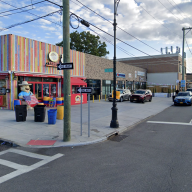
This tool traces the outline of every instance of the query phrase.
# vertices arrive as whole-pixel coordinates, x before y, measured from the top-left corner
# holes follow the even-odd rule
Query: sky
[[[192,27],[192,0],[120,0],[117,9],[117,14],[116,18],[117,26],[117,40],[116,55],[117,59],[152,55],[161,55],[160,49],[163,48],[163,53],[164,55],[166,46],[171,53],[170,47],[173,46],[173,53],[176,53],[176,46],[180,47],[181,53],[182,55],[182,49],[183,33],[182,28]],[[62,11],[60,11],[60,7],[46,1],[40,0],[0,0],[0,35],[9,34],[13,34],[52,44],[55,44],[62,41]],[[80,32],[85,31],[89,31],[95,35],[99,34],[101,42],[106,42],[109,53],[106,58],[113,59],[114,53],[114,38],[107,34],[114,35],[113,25],[112,25],[114,18],[114,0],[99,0],[95,1],[91,0],[69,0],[70,6],[70,11],[91,24],[89,28],[76,21],[75,17],[71,17],[71,23],[74,28],[70,27],[70,33],[76,31]],[[185,30],[186,36],[185,49],[187,60],[187,72],[192,74],[192,30]],[[12,27],[13,25],[34,19],[35,18],[49,14],[56,11],[59,11],[46,17],[24,24]],[[62,0],[49,0],[60,5],[62,5]],[[13,10],[27,5],[28,7],[21,9]],[[91,10],[87,9],[86,7],[90,8]]]

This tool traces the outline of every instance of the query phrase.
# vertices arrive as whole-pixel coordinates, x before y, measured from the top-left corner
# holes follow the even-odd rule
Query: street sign
[[[92,93],[92,88],[90,87],[77,87],[76,89],[77,93],[88,93],[88,94]]]
[[[186,80],[181,80],[181,87],[185,87],[186,82],[184,81]]]
[[[63,63],[59,62],[61,63],[57,64],[57,70],[62,70],[69,69],[73,69],[73,63]]]

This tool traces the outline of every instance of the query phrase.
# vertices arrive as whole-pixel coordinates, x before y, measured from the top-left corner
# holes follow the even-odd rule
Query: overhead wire
[[[170,12],[170,10],[159,0],[157,0],[162,6]],[[175,16],[176,15],[172,13],[172,10],[171,13],[175,18],[176,18],[180,20],[181,20],[181,19]]]
[[[43,19],[50,22],[56,24],[54,25],[62,26],[62,25],[57,23],[45,18],[41,18]],[[11,4],[1,0],[0,1],[10,6],[17,8],[16,6],[12,5]],[[28,11],[25,11],[28,13],[34,16],[39,17],[41,16],[35,14]]]
[[[36,18],[22,22],[11,25],[5,28],[0,29],[0,33],[1,32],[3,31],[14,27],[17,26],[31,22],[45,17],[50,16],[51,16],[55,13],[59,12],[61,10],[58,10],[50,13]]]
[[[26,12],[35,8],[31,8],[31,9],[20,11],[21,12],[12,13],[4,15],[0,15],[0,17],[4,17],[16,14],[23,12]]]
[[[56,13],[54,12],[48,14],[34,19],[20,23],[16,24],[18,25],[27,23],[41,18],[45,17],[54,13]],[[118,40],[123,43],[141,52],[151,57],[154,57],[138,49],[133,46],[132,46],[125,42],[117,38],[117,40]],[[97,27],[90,23],[90,26],[91,24],[94,28],[95,27],[100,30],[109,35],[113,37],[114,36]],[[157,59],[162,61],[171,64],[169,62],[159,59]],[[14,25],[15,26],[11,25],[13,26],[9,26],[9,28],[12,27],[16,26]],[[56,12],[57,12],[61,11],[59,10],[57,11]],[[82,19],[82,18],[78,16],[78,17]],[[58,6],[62,7],[59,5],[58,5]],[[171,56],[170,58],[172,59]],[[175,63],[174,64],[175,66]]]
[[[45,0],[38,2],[25,6],[16,8],[17,9],[13,9],[2,12],[0,12],[0,14],[13,11],[21,9],[32,6],[33,5],[34,5],[47,1]],[[0,0],[0,2],[4,2],[1,0]]]
[[[143,51],[127,43],[123,41],[118,38],[116,38],[116,39],[125,44],[140,52],[153,58],[157,59],[157,58],[148,54],[149,53],[146,53]],[[98,27],[89,22],[90,25],[98,29],[112,37],[114,37],[114,36],[105,31]],[[157,60],[161,60],[162,61],[170,64],[170,63],[161,59],[159,59]],[[70,14],[71,13],[75,15],[77,15],[72,12],[70,10]],[[174,59],[173,59],[174,58],[168,57],[170,58],[176,61],[179,61]],[[53,2],[48,0],[46,0],[51,3]],[[83,17],[82,19],[79,15],[78,17],[83,20]],[[54,3],[52,3],[56,5],[58,4]],[[175,62],[174,65],[176,65]],[[58,6],[60,6],[59,4]]]
[[[159,51],[146,43],[134,36],[123,29],[121,27],[117,26],[117,28],[118,28],[132,37],[136,39],[147,46],[160,53],[160,51]],[[107,21],[111,24],[113,25],[113,23],[107,19],[96,12],[85,5],[78,0],[75,0],[85,7],[96,14],[97,15],[103,19]],[[70,0],[74,3],[76,3],[72,1],[74,0]]]

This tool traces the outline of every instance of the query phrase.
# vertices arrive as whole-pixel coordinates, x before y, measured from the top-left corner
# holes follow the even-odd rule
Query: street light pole
[[[113,94],[114,92],[113,97],[113,107],[111,108],[112,110],[112,119],[110,125],[111,128],[119,128],[119,123],[117,119],[117,111],[119,109],[115,106],[117,106],[116,101],[116,27],[117,23],[116,22],[117,9],[118,3],[121,1],[119,0],[114,0],[114,24],[113,22],[114,30],[114,51],[113,68]]]

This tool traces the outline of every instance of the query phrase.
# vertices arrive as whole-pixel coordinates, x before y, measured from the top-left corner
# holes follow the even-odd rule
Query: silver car
[[[130,100],[131,92],[129,89],[119,89],[115,90],[120,92],[120,99],[116,99],[116,101],[124,102],[122,101],[127,100],[129,101]],[[111,92],[108,97],[109,102],[110,101],[113,101],[112,94]]]

